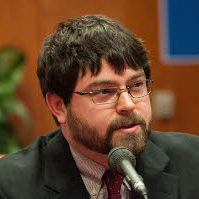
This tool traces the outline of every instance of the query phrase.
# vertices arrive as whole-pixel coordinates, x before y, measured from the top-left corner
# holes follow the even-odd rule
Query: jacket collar
[[[44,181],[45,185],[44,187],[46,192],[49,196],[47,197],[50,199],[57,198],[55,199],[70,198],[80,198],[84,199],[89,198],[89,195],[85,187],[80,175],[73,158],[72,157],[68,144],[60,131],[59,131],[57,135],[52,139],[48,145],[44,155]]]
[[[137,163],[136,168],[137,172],[141,175],[144,180],[144,182],[149,192],[148,194],[150,199],[177,199],[178,191],[178,177],[168,173],[167,169],[169,165],[170,159],[165,152],[164,152],[156,145],[149,139],[146,146],[145,150],[137,159]]]

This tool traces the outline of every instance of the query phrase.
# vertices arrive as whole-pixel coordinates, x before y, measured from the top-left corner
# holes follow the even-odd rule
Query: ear
[[[62,98],[59,96],[53,93],[47,93],[46,96],[46,102],[51,112],[57,119],[60,124],[62,124],[66,122],[66,119],[67,115],[66,117],[67,112],[66,107],[64,103]]]

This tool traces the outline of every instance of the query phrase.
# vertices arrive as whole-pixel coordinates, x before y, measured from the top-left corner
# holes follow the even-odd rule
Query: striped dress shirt
[[[88,191],[90,195],[90,199],[106,199],[108,198],[108,194],[106,184],[102,181],[102,177],[106,169],[106,168],[91,160],[86,157],[70,146],[70,149],[73,157],[79,170],[81,176],[86,188]],[[122,198],[123,199],[129,199],[129,191],[127,187],[123,183],[121,187],[121,191],[120,191]]]

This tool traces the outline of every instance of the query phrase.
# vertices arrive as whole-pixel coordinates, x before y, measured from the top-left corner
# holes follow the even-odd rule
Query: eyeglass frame
[[[154,81],[155,80],[148,79],[144,80],[146,81],[146,85],[150,83],[151,83],[150,89],[151,90],[146,92],[148,93],[142,96],[136,97],[131,94],[130,89],[132,87],[127,86],[126,88],[113,87],[109,87],[95,90],[87,92],[83,92],[75,91],[71,92],[73,93],[81,95],[91,95],[100,90],[110,88],[115,88],[119,89],[117,93],[116,94],[118,97],[119,99],[121,92],[122,92],[126,90],[131,97],[136,99],[137,98],[141,98],[146,96],[150,94],[152,90],[152,84]],[[94,104],[100,105],[107,104],[111,104],[116,103],[116,102],[118,99],[114,102],[106,103],[108,102],[101,103],[97,103],[94,101],[92,95],[91,98]]]

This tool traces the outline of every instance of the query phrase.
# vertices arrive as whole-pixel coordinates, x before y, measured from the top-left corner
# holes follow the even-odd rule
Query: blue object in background
[[[163,61],[174,63],[179,63],[177,62],[184,63],[199,62],[199,0],[160,0],[160,11],[159,9],[160,17],[160,40],[161,44],[160,48]]]

